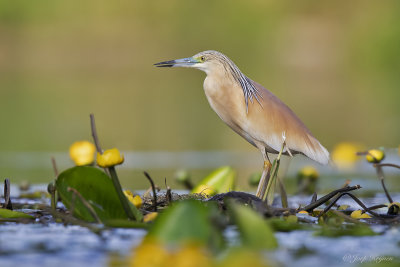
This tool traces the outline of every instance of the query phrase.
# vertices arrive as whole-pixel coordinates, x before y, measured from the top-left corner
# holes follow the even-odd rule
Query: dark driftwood
[[[346,187],[335,190],[322,197],[314,202],[311,203],[302,209],[308,212],[311,212],[316,208],[330,200],[332,198],[336,196],[337,194],[351,191],[356,190],[361,188],[361,186],[359,185],[355,185],[357,186]]]

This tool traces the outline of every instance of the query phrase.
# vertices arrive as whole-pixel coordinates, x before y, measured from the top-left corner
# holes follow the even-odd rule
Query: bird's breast
[[[204,82],[204,91],[211,107],[226,124],[236,132],[252,144],[254,145],[252,138],[248,134],[246,130],[248,121],[242,88],[234,82],[226,79],[218,79],[208,75]]]

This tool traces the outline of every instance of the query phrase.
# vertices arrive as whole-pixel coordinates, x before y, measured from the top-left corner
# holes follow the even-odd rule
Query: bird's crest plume
[[[263,97],[262,96],[258,89],[257,89],[249,78],[243,74],[233,61],[223,54],[217,51],[212,50],[208,50],[200,53],[197,55],[203,54],[207,55],[211,55],[213,58],[218,60],[232,76],[235,81],[239,83],[243,91],[246,107],[246,112],[248,112],[248,105],[249,99],[252,104],[255,98],[262,108],[262,105],[259,99]]]

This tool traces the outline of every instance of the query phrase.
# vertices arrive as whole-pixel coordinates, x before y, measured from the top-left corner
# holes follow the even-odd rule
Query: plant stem
[[[273,196],[276,183],[277,176],[280,164],[280,159],[284,149],[286,145],[285,141],[285,137],[282,144],[282,147],[277,157],[274,161],[271,168],[271,174],[267,185],[266,192],[262,199],[264,200],[267,199],[267,205],[269,202],[272,206],[273,199]]]
[[[381,181],[382,186],[384,190],[386,196],[389,202],[389,203],[393,203],[393,200],[390,195],[385,185],[384,180],[384,174],[381,166],[377,164],[376,169],[378,177]]]
[[[279,184],[281,196],[281,203],[283,208],[288,208],[288,200],[286,191],[283,183],[282,180],[278,177],[277,179]]]
[[[374,164],[374,167],[379,167],[377,166],[382,167],[392,167],[400,169],[400,166],[395,164],[387,163],[383,163],[385,164]]]
[[[131,209],[127,199],[124,194],[120,183],[114,166],[108,168],[111,178],[112,181],[119,198],[122,205],[127,216],[130,220],[135,220],[135,217]]]
[[[154,182],[148,173],[145,170],[144,174],[149,181],[150,182],[153,193],[153,208],[156,213],[157,210],[157,198],[156,189],[154,183]]]
[[[90,114],[91,129],[93,140],[94,140],[97,152],[99,152],[101,155],[103,152],[103,151],[100,145],[99,139],[97,133],[95,121],[94,114]]]
[[[80,199],[83,204],[88,210],[91,215],[96,221],[98,223],[102,223],[100,219],[97,214],[93,208],[81,194],[74,188],[68,187],[68,191],[72,192],[75,195]]]

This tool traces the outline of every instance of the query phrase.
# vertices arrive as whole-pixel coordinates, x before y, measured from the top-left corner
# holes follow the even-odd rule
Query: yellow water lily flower
[[[144,266],[153,267],[168,267],[172,266],[177,267],[215,267],[214,260],[205,248],[196,244],[188,244],[171,250],[156,240],[147,238],[132,252],[130,259],[129,266],[134,267],[140,267]],[[222,266],[228,266],[227,264]]]
[[[70,158],[72,159],[77,166],[82,166],[91,164],[94,160],[94,156],[95,150],[96,150],[95,145],[88,141],[77,141],[72,144],[69,149]]]
[[[110,167],[121,164],[124,162],[124,155],[116,148],[111,149],[105,150],[103,154],[97,153],[97,165],[104,168]]]
[[[359,144],[355,143],[347,142],[343,142],[338,144],[334,147],[334,148],[331,155],[333,161],[338,168],[343,169],[350,169],[354,166],[356,161],[360,159],[359,158],[356,153],[363,150],[363,146]]]
[[[148,222],[154,221],[157,218],[158,214],[157,212],[153,212],[146,214],[143,218],[143,222],[147,223]]]
[[[302,177],[314,179],[318,179],[319,175],[319,173],[314,167],[310,166],[305,166],[299,171],[298,175]]]
[[[371,163],[378,163],[382,161],[385,157],[385,153],[381,150],[375,149],[371,149],[373,150],[369,150],[367,155],[366,156],[366,160]]]
[[[356,210],[351,213],[351,217],[355,219],[360,219],[371,218],[371,216],[365,213],[364,214],[362,210]]]
[[[136,208],[140,208],[142,206],[143,202],[140,196],[139,195],[135,195],[134,197],[133,193],[129,190],[124,190],[123,192],[124,194],[128,199]]]

